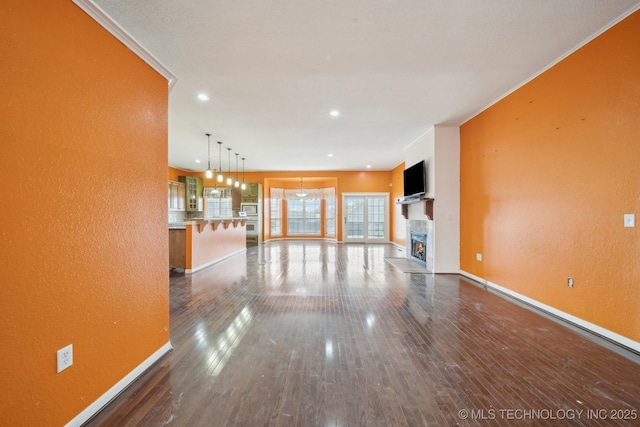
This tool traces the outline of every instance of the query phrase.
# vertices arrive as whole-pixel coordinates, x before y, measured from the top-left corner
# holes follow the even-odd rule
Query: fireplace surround
[[[407,227],[406,234],[406,257],[407,259],[428,270],[433,271],[434,260],[433,259],[433,221],[426,219],[411,219],[406,222]]]
[[[426,267],[427,253],[427,235],[424,233],[410,232],[410,259],[424,267]]]

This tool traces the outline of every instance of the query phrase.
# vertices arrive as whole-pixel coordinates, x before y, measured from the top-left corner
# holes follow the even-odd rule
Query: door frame
[[[390,192],[343,192],[341,202],[342,203],[341,210],[342,243],[390,243],[390,208],[389,206]],[[347,232],[346,224],[347,218],[347,206],[346,199],[349,197],[365,197],[365,231],[367,230],[366,199],[367,197],[384,198],[384,214],[385,218],[384,233],[384,239],[369,240],[366,236],[366,232],[363,239],[347,239]]]

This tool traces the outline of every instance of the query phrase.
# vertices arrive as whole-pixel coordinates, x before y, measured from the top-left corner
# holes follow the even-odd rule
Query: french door
[[[389,241],[389,193],[343,193],[343,241],[346,243],[385,243]]]

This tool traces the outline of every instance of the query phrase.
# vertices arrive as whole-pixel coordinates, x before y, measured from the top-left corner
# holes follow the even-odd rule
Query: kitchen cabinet
[[[178,178],[180,182],[184,183],[185,187],[185,211],[190,212],[202,211],[203,182],[201,178],[192,176],[179,176]]]
[[[257,183],[247,183],[245,189],[241,190],[242,202],[247,203],[257,203],[259,196],[259,191],[260,185]]]
[[[235,212],[240,211],[241,201],[241,192],[240,188],[233,187],[232,190],[232,208]]]
[[[186,268],[186,229],[169,229],[169,268]]]
[[[178,211],[185,211],[185,184],[181,182],[169,181],[168,184],[168,206],[169,210]]]

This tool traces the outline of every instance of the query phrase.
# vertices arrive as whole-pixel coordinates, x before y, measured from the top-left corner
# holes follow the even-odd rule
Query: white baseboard
[[[65,427],[79,427],[90,419],[123,391],[150,367],[164,355],[173,349],[169,341],[159,349],[105,393],[69,422]]]
[[[556,317],[576,326],[636,352],[640,353],[640,343],[577,317],[540,302],[516,292],[486,280],[462,270],[459,270],[460,274],[508,296],[525,303],[541,311]]]
[[[241,249],[237,251],[220,258],[216,259],[205,264],[199,266],[193,269],[185,269],[185,274],[191,274],[198,271],[208,267],[219,263],[237,255],[243,253],[247,251],[246,247],[245,249]]]
[[[390,241],[390,244],[397,247],[397,248],[402,250],[404,251],[406,250],[406,246],[405,245],[401,245],[393,241]]]

